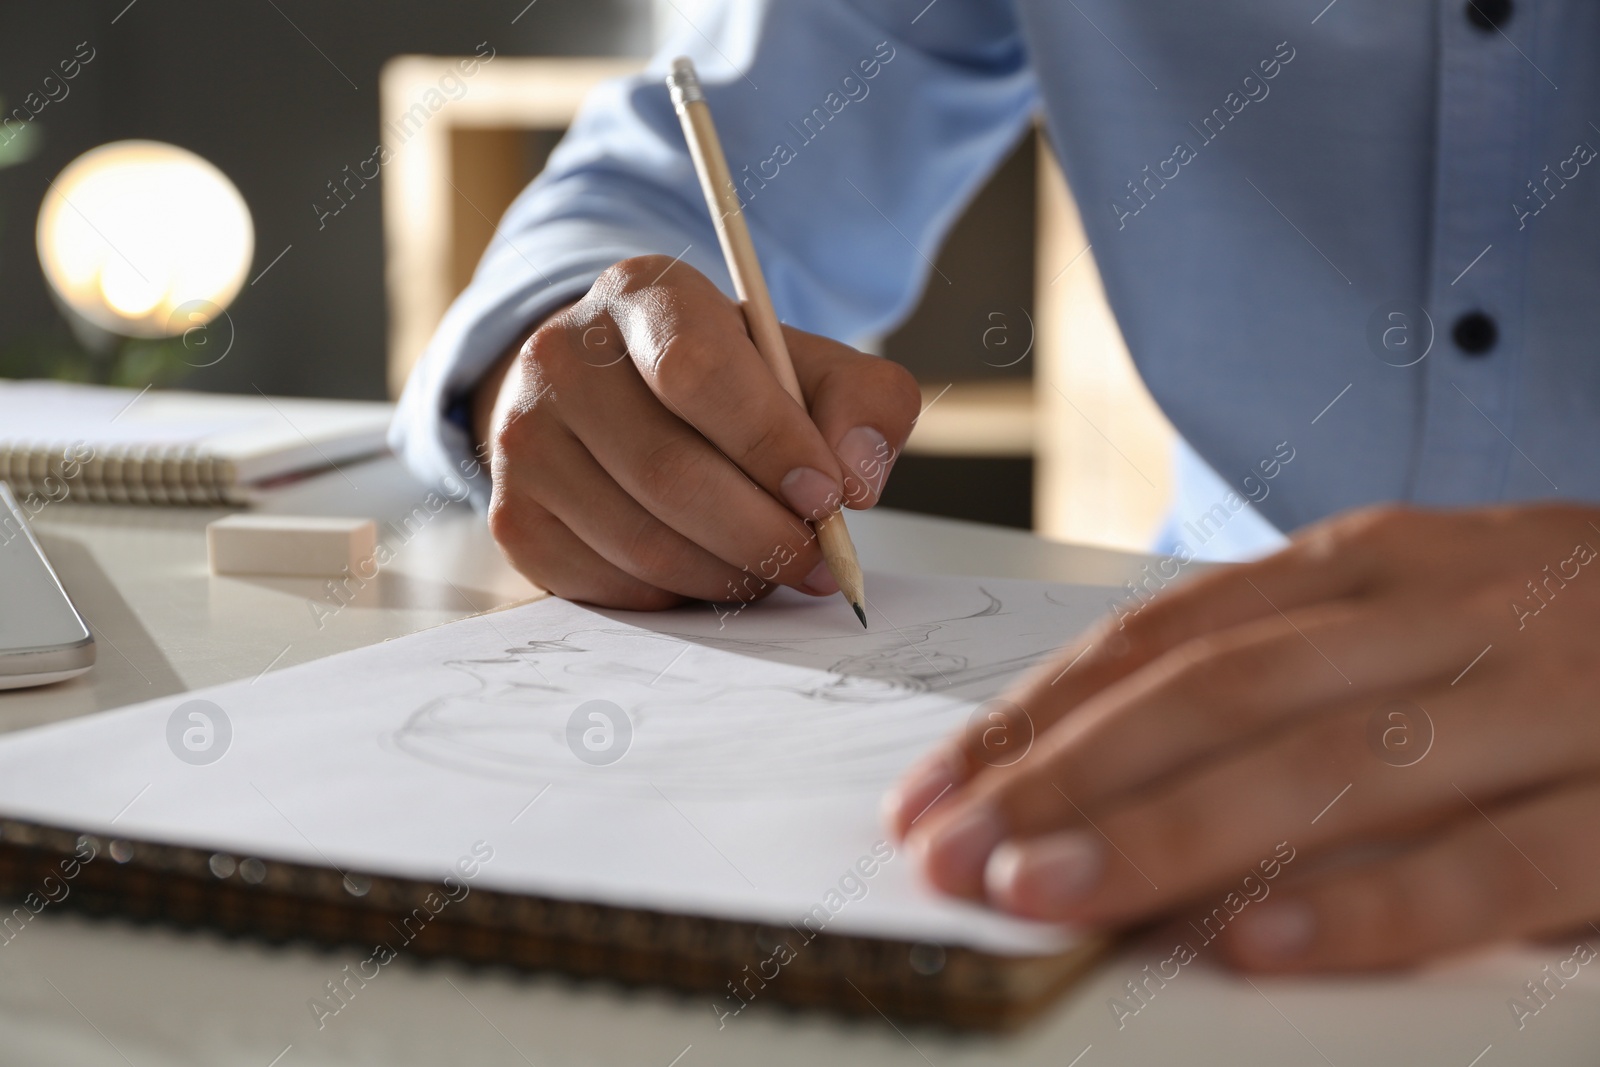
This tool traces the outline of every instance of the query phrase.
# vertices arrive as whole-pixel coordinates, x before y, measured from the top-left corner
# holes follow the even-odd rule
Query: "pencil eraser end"
[[[240,513],[210,522],[206,529],[210,572],[215,575],[335,577],[347,572],[354,573],[364,561],[373,558],[376,546],[376,526],[370,519]]]
[[[704,94],[693,62],[686,56],[680,56],[672,61],[670,72],[666,80],[675,106],[704,100]]]

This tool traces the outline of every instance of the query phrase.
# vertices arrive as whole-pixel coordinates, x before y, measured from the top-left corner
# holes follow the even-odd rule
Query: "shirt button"
[[[1466,0],[1465,13],[1469,22],[1476,27],[1486,32],[1497,30],[1505,24],[1511,16],[1513,8],[1512,0]]]
[[[1453,340],[1459,349],[1469,355],[1482,355],[1490,351],[1498,341],[1498,329],[1494,320],[1481,311],[1474,311],[1463,315],[1455,323],[1452,333]]]

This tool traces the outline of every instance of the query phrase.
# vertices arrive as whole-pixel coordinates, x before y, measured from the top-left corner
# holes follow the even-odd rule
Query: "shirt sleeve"
[[[452,304],[406,385],[388,440],[415,473],[487,507],[490,480],[474,460],[466,414],[469,393],[498,357],[542,317],[583,295],[601,272],[619,260],[651,252],[681,258],[731,294],[732,286],[664,81],[672,57],[687,54],[698,66],[778,314],[799,328],[849,340],[879,334],[908,313],[932,268],[932,257],[960,210],[1030,122],[1036,91],[1011,3],[962,0],[717,0],[691,15],[667,13],[680,24],[643,75],[606,84],[593,94],[543,172],[510,207],[466,290]]]

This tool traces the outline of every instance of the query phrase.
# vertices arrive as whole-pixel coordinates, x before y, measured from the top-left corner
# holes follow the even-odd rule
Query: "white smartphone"
[[[69,598],[8,485],[0,481],[0,690],[62,681],[88,671],[96,660],[93,635]]]

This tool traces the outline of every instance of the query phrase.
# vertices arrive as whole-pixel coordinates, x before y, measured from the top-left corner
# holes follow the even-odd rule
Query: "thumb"
[[[857,509],[869,508],[878,502],[892,465],[899,455],[921,409],[921,392],[913,376],[906,369],[889,360],[865,354],[837,341],[785,327],[785,338],[798,379],[807,398],[809,412],[822,437],[841,462],[846,506]]]

